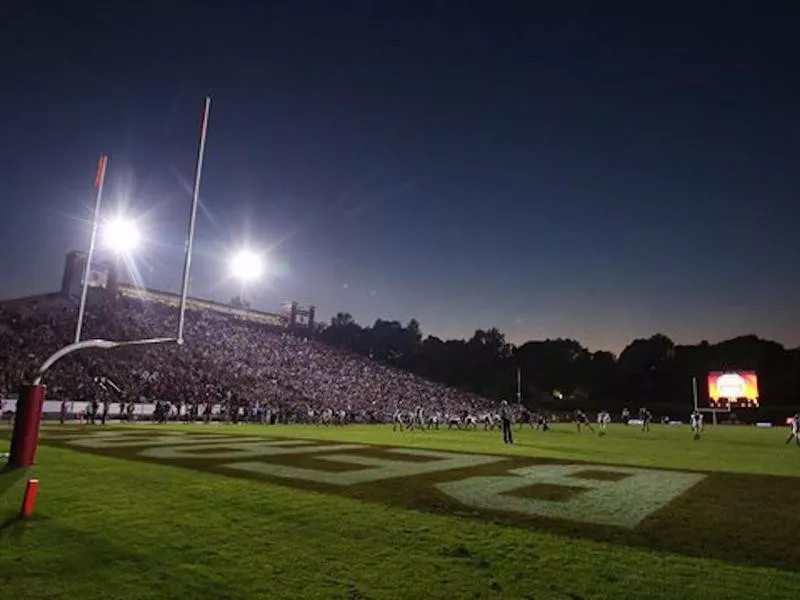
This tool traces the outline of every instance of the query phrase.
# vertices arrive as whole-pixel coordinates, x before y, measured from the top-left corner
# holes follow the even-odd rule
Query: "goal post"
[[[33,464],[37,447],[46,387],[41,383],[46,371],[56,362],[65,356],[87,348],[109,349],[128,346],[170,343],[184,344],[185,309],[187,300],[195,226],[211,99],[205,97],[200,127],[200,137],[195,172],[184,259],[178,325],[175,337],[117,341],[98,339],[80,340],[84,315],[91,262],[95,246],[103,186],[108,160],[105,154],[101,155],[96,176],[96,197],[88,255],[84,269],[84,277],[74,341],[61,348],[43,362],[31,383],[23,382],[20,389],[8,463],[9,468],[26,468]]]
[[[724,414],[732,412],[729,404],[727,407],[711,408],[698,408],[697,411],[701,413],[712,414],[712,425],[718,425],[717,414]]]
[[[694,411],[705,414],[711,414],[712,418],[712,425],[718,425],[718,414],[730,414],[732,411],[732,406],[738,401],[738,397],[719,397],[715,399],[712,406],[700,406],[699,397],[699,393],[697,377],[692,377],[692,388]]]

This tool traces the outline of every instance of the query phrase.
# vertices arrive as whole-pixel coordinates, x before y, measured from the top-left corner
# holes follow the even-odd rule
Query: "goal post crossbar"
[[[76,342],[63,347],[50,356],[40,367],[33,381],[33,385],[41,385],[41,380],[48,369],[55,363],[62,358],[74,352],[89,348],[104,349],[111,349],[130,346],[170,343],[179,343],[177,338],[154,338],[126,341],[114,341],[99,339],[93,339]]]

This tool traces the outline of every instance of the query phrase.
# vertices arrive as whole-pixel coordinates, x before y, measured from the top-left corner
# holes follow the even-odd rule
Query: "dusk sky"
[[[58,290],[66,251],[87,248],[96,161],[101,151],[110,155],[104,214],[123,210],[138,217],[148,239],[137,260],[146,285],[177,291],[203,96],[213,97],[191,295],[227,301],[240,290],[225,277],[228,252],[242,243],[270,252],[271,274],[246,292],[255,307],[275,311],[284,299],[316,304],[321,319],[346,310],[364,325],[382,318],[419,320],[425,334],[468,338],[476,328],[498,327],[512,341],[572,336],[592,349],[619,351],[633,338],[660,332],[683,344],[753,333],[793,346],[800,344],[800,196],[800,8],[793,2],[474,2],[470,1],[274,2],[11,2],[0,5],[0,206],[6,254],[0,266],[0,296],[7,298]]]

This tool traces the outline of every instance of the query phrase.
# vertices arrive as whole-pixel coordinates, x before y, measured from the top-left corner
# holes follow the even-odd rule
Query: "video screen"
[[[712,408],[731,407],[754,408],[759,406],[759,397],[757,373],[753,371],[742,371],[726,372],[718,371],[709,373],[708,378],[708,389],[709,403]]]

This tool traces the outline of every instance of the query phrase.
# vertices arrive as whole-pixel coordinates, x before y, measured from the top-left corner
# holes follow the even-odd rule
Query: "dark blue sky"
[[[274,310],[286,298],[317,304],[322,318],[344,309],[366,324],[378,317],[420,320],[425,333],[460,337],[496,325],[514,341],[573,336],[593,349],[621,350],[632,338],[660,331],[683,343],[753,332],[793,346],[800,343],[800,237],[797,233],[800,167],[800,9],[787,2],[606,3],[602,2],[302,2],[284,2],[4,2],[0,10],[0,205],[7,255],[0,268],[3,298],[57,289],[66,251],[86,247],[96,159],[101,151],[110,155],[106,210],[125,202],[147,225],[144,278],[158,287],[177,290],[202,96],[213,96],[192,294],[226,300],[239,291],[224,279],[226,250],[244,239],[257,248],[271,248],[274,275],[248,292],[257,307]]]

